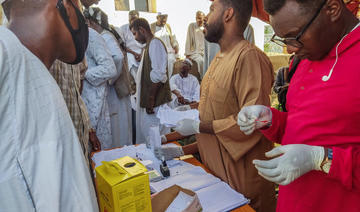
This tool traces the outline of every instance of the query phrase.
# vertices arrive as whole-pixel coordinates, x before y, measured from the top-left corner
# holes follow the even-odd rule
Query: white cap
[[[168,16],[168,14],[160,12],[159,13],[158,11],[157,16]],[[2,0],[0,0],[0,1],[1,1]]]
[[[193,64],[191,60],[187,58],[183,60],[185,61],[183,62],[186,62],[191,65],[190,66],[194,65]]]

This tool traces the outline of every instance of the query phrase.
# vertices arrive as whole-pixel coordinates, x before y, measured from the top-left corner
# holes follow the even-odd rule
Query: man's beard
[[[221,18],[217,19],[217,22],[210,25],[209,26],[206,22],[206,30],[205,39],[209,42],[216,43],[220,40],[223,35],[224,31],[224,26],[221,19],[219,19]]]

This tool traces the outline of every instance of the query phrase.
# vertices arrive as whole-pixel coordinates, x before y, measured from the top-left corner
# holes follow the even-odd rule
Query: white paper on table
[[[181,191],[180,191],[176,197],[173,201],[168,207],[165,212],[181,212],[187,208],[192,202],[194,200],[194,196],[191,196]]]
[[[177,175],[181,175],[187,172],[196,167],[196,166],[193,165],[189,163],[187,163],[183,161],[180,161],[183,163],[179,163],[175,166],[171,166],[170,168],[168,161],[167,163],[170,171],[170,176],[172,177]]]
[[[155,191],[159,192],[176,184],[186,189],[196,191],[209,186],[218,182],[220,182],[220,179],[213,176],[213,175],[206,173],[206,171],[200,167],[197,167],[197,166],[190,169],[180,175],[172,176],[163,180],[158,182],[150,183],[151,188]]]
[[[160,124],[164,125],[167,127],[176,127],[177,122],[182,120],[184,119],[188,119],[195,120],[199,121],[199,111],[195,109],[184,111],[177,111],[168,107],[163,107],[159,109],[157,113],[157,118],[161,119],[160,120]]]
[[[101,165],[102,165],[102,161],[111,161],[122,157],[129,156],[133,158],[136,158],[136,151],[135,146],[123,146],[125,147],[108,150],[104,150],[100,152],[95,153],[92,158],[92,160],[95,164],[95,168]]]
[[[204,211],[218,212],[229,211],[233,209],[237,208],[250,202],[241,194],[232,189],[229,185],[221,181],[208,187],[195,191],[197,194]]]

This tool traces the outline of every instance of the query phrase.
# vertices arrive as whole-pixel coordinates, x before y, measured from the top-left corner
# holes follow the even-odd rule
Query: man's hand
[[[161,143],[164,144],[168,142],[166,141],[168,141],[166,136],[165,135],[161,135]]]
[[[150,107],[146,108],[147,115],[148,114],[154,114],[154,112],[155,98],[153,97],[149,97],[149,103]]]
[[[142,55],[138,54],[135,53],[134,55],[137,62],[140,62],[141,60],[141,56]]]
[[[262,128],[267,126],[271,126],[272,120],[272,114],[271,109],[265,106],[261,105],[254,105],[252,106],[243,107],[238,115],[238,120],[237,122],[240,127],[240,130],[244,132],[244,134],[248,135],[253,134],[254,130]]]
[[[190,104],[191,109],[198,109],[199,105],[199,102],[195,102]]]
[[[89,140],[92,146],[93,151],[97,151],[101,150],[101,144],[97,136],[95,131],[90,131],[89,134]]]
[[[306,173],[312,170],[321,170],[321,164],[324,159],[324,155],[325,155],[323,147],[306,145],[304,144],[291,144],[274,148],[274,149],[266,153],[266,157],[274,157],[276,158],[267,161],[259,160],[254,160],[253,162],[258,170],[259,175],[270,181],[274,182],[281,185],[288,185],[296,179]]]
[[[174,47],[175,54],[178,54],[179,50],[179,47],[177,46]]]
[[[177,98],[178,102],[181,104],[185,105],[186,104],[185,99],[182,95],[178,95]]]
[[[152,83],[150,87],[150,90],[148,94],[148,101],[149,105],[146,109],[146,112],[149,114],[154,114],[155,101],[160,87],[163,85],[160,81],[159,83]]]
[[[180,121],[179,121],[174,129],[176,131],[182,135],[185,136],[187,136],[199,133],[201,132],[199,130],[200,122],[195,120],[189,119],[184,119]]]
[[[155,149],[154,152],[155,156],[159,159],[162,160],[163,155],[164,157],[164,158],[167,162],[167,160],[171,160],[175,158],[177,158],[184,155],[184,153],[181,146],[162,146],[160,147]]]

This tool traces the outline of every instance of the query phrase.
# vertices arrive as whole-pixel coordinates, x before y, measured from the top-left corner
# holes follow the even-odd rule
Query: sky
[[[186,36],[187,32],[188,25],[193,22],[195,22],[195,15],[198,10],[202,11],[206,14],[208,13],[211,2],[208,0],[157,0],[157,12],[168,13],[168,22],[170,25],[174,34],[175,34],[180,46],[180,56],[183,57],[185,49]],[[114,0],[101,0],[97,6],[101,8],[109,17],[109,21],[111,25],[117,26],[121,26],[128,23],[128,11],[115,11]],[[253,26],[255,35],[255,43],[259,48],[263,50],[264,42],[264,29],[265,23],[256,18],[251,18],[250,24]],[[156,21],[156,13],[150,13],[140,12],[140,17],[146,18],[150,24]],[[133,0],[130,0],[130,9],[134,9]]]

